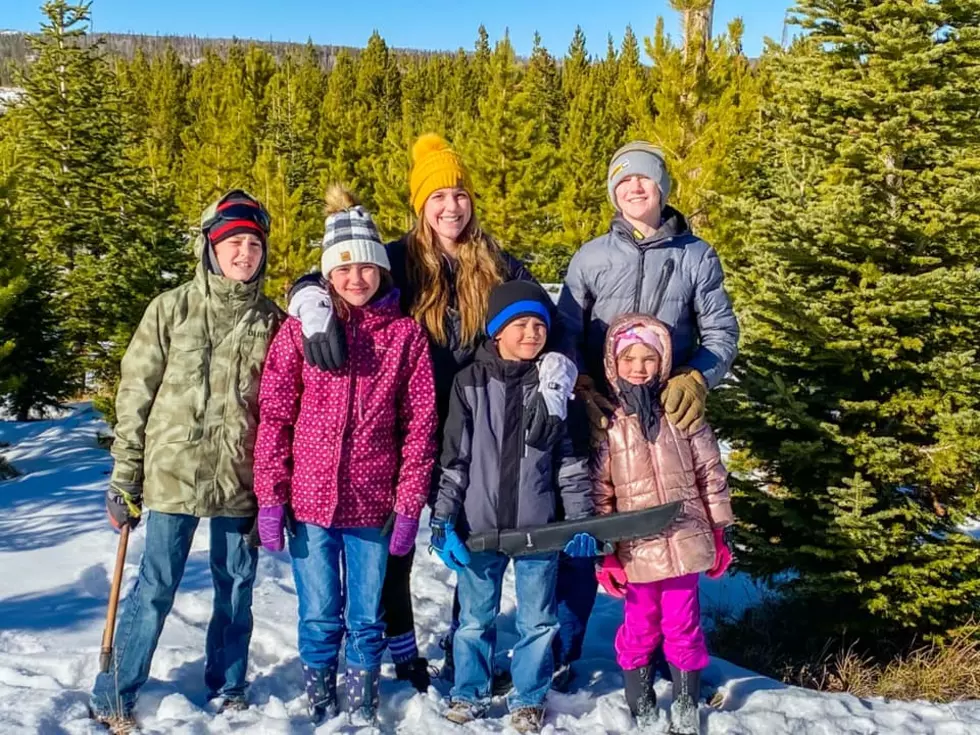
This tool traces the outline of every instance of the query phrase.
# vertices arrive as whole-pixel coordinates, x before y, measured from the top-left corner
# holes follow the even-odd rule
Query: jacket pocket
[[[188,334],[177,334],[172,336],[165,371],[162,379],[164,383],[178,386],[190,384],[200,384],[204,379],[207,366],[208,356],[207,342],[200,336]]]
[[[239,354],[240,358],[238,373],[238,394],[240,399],[249,409],[253,409],[257,412],[257,400],[261,383],[262,372],[269,345],[267,336],[247,336],[242,341]]]
[[[177,425],[162,421],[148,423],[146,434],[149,444],[165,444],[194,441],[200,439],[202,435],[200,427]]]
[[[158,434],[167,431],[171,426],[173,431],[196,431],[199,439],[205,406],[207,374],[210,350],[203,338],[195,335],[173,335],[160,387],[154,402],[151,423],[157,424],[155,430]],[[147,434],[151,433],[148,425]]]

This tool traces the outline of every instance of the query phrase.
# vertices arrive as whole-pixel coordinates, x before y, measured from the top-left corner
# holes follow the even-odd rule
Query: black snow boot
[[[510,671],[505,669],[495,670],[492,677],[492,696],[499,697],[505,696],[510,692],[513,687],[512,675]]]
[[[570,664],[566,663],[556,667],[552,677],[551,689],[560,693],[567,693],[570,691],[574,674]]]
[[[673,700],[670,710],[670,725],[669,734],[674,735],[700,735],[701,731],[698,707],[700,698],[700,687],[701,671],[690,672],[682,671],[673,665],[669,665],[673,684]]]
[[[421,657],[417,657],[413,659],[395,664],[396,679],[400,681],[409,681],[415,689],[422,693],[426,693],[431,683],[431,677],[429,671],[429,665],[427,659]]]
[[[455,672],[453,652],[453,634],[451,633],[443,637],[439,642],[439,646],[444,652],[444,660],[442,666],[434,671],[429,670],[432,675],[446,682],[453,683],[455,678]]]
[[[656,696],[654,688],[654,670],[652,666],[648,665],[643,667],[623,671],[626,700],[631,713],[640,727],[645,727],[656,719]]]
[[[335,668],[327,668],[317,669],[303,664],[305,689],[308,697],[308,712],[313,724],[319,724],[324,721],[336,717],[338,713],[337,698],[337,673]]]
[[[376,724],[379,705],[379,690],[380,672],[356,668],[348,666],[346,670],[347,712],[352,724],[360,726],[372,726]]]

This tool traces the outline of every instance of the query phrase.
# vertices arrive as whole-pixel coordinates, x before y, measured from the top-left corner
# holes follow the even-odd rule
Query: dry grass
[[[826,690],[846,692],[859,696],[876,696],[904,700],[924,699],[935,702],[949,702],[967,699],[980,699],[980,629],[975,627],[958,633],[946,642],[921,647],[881,665],[868,658],[863,658],[852,649],[840,654],[826,668]]]
[[[711,651],[735,663],[789,684],[828,692],[844,692],[863,697],[880,697],[903,700],[926,700],[943,703],[967,699],[980,699],[980,624],[967,626],[952,633],[943,641],[930,644],[870,642],[860,641],[845,643],[839,638],[817,639],[802,632],[813,629],[802,610],[791,605],[763,604],[740,619],[719,622],[712,636]]]

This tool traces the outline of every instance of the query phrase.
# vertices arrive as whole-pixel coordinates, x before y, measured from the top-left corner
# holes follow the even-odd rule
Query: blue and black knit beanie
[[[550,331],[554,306],[550,297],[542,287],[533,281],[513,280],[496,286],[491,292],[489,297],[487,319],[487,333],[489,337],[496,338],[504,327],[512,321],[522,317],[533,316],[541,319]]]

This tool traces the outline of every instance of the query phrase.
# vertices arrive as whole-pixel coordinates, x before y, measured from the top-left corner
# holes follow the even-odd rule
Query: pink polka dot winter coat
[[[288,318],[270,347],[263,374],[259,399],[259,424],[254,456],[255,490],[260,507],[289,503],[296,521],[327,527],[381,527],[393,511],[418,519],[427,500],[437,449],[435,435],[437,420],[432,364],[424,331],[414,320],[400,314],[397,290],[364,308],[354,308],[344,326],[348,347],[348,363],[339,371],[323,371],[304,362],[300,320]]]

